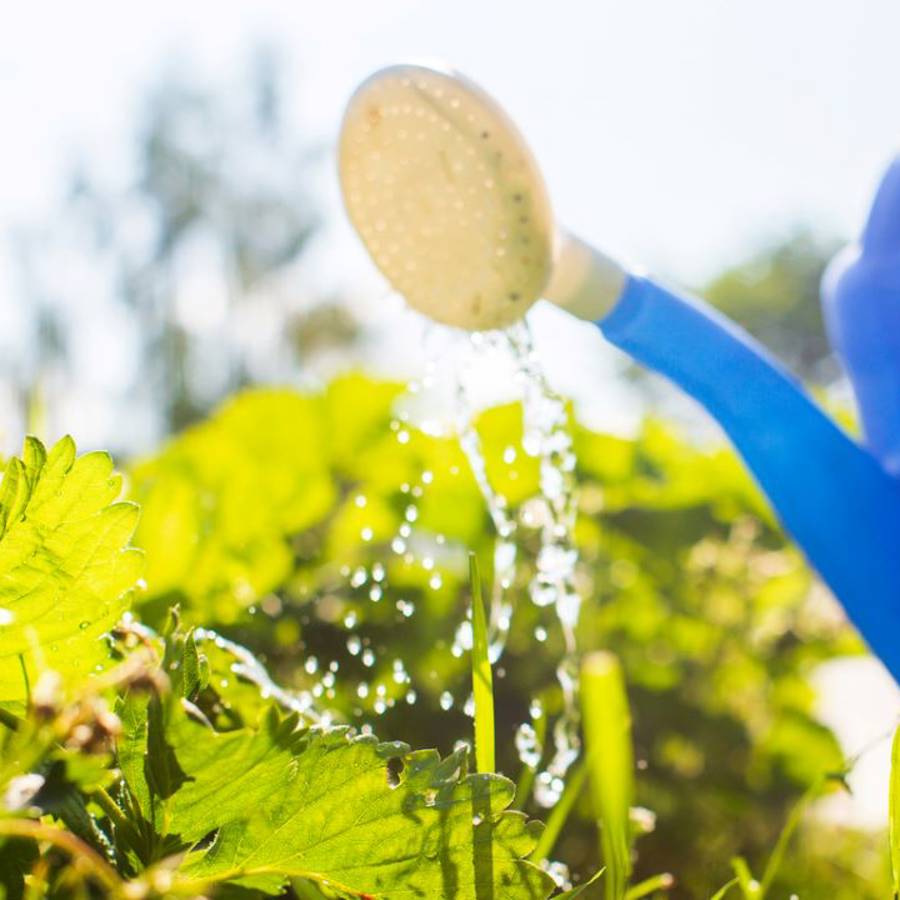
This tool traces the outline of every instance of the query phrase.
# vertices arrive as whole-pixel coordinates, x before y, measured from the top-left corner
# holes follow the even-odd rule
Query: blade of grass
[[[900,896],[900,726],[894,733],[891,755],[891,764],[889,788],[889,842],[893,893],[894,897]]]
[[[654,892],[670,890],[674,885],[675,881],[673,876],[669,873],[662,873],[651,877],[628,889],[625,895],[625,900],[641,900]]]
[[[587,881],[569,890],[554,896],[552,900],[573,900],[580,895],[589,887],[599,880],[605,872],[605,868],[602,868],[597,872]]]
[[[735,877],[722,886],[709,900],[722,900],[730,890],[733,887],[738,885],[739,881],[737,877]]]
[[[581,686],[584,726],[594,811],[600,828],[601,853],[607,870],[606,887],[606,900],[624,900],[626,888],[631,872],[631,830],[629,818],[633,795],[634,768],[629,707],[620,664],[615,656],[606,652],[595,652],[586,657],[581,671]]]
[[[757,894],[753,895],[762,898],[766,896],[780,868],[790,841],[798,827],[808,806],[821,792],[825,781],[824,777],[815,781],[804,793],[792,808],[766,865]]]
[[[495,735],[492,672],[489,656],[486,616],[483,601],[481,580],[476,554],[469,553],[469,570],[471,586],[473,643],[472,648],[472,677],[475,712],[475,750],[477,772],[486,773],[495,772]]]
[[[549,858],[569,814],[583,788],[588,772],[587,764],[583,760],[571,773],[564,791],[559,801],[553,809],[547,821],[546,826],[533,851],[530,858],[536,863]]]
[[[759,882],[754,878],[747,862],[743,857],[737,856],[731,860],[732,869],[735,871],[737,883],[745,900],[753,900],[760,897],[760,893],[761,887]]]

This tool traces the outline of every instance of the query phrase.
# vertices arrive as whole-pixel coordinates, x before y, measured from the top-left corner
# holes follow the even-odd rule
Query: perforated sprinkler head
[[[554,221],[542,176],[522,136],[498,105],[474,84],[457,74],[416,65],[401,65],[378,71],[358,88],[347,107],[340,140],[340,177],[348,215],[380,270],[413,307],[438,322],[472,330],[500,328],[518,320],[541,295],[553,269]]]

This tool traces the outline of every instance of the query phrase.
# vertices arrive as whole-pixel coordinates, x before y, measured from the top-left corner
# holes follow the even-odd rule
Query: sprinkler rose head
[[[554,228],[550,206],[541,174],[521,135],[494,101],[473,84],[459,75],[415,65],[401,65],[378,71],[357,89],[346,110],[340,141],[340,176],[348,214],[380,270],[413,307],[439,322],[472,330],[500,328],[520,318],[542,293],[552,268]]]
[[[519,319],[553,282],[562,285],[554,300],[562,304],[596,274],[596,253],[566,237],[558,238],[546,189],[539,169],[523,138],[501,108],[476,85],[456,73],[417,65],[400,65],[378,71],[359,87],[348,104],[340,139],[340,179],[348,215],[380,270],[413,307],[436,321],[471,330],[499,329]],[[554,273],[555,259],[571,260],[562,273]],[[596,319],[595,303],[583,316]],[[623,282],[620,274],[615,291],[616,297]]]

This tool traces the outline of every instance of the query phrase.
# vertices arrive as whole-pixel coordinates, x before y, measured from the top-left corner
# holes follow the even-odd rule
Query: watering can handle
[[[790,374],[754,339],[702,301],[685,298],[646,278],[627,274],[622,292],[611,311],[596,323],[608,339],[637,360],[664,375],[701,403],[721,424],[772,503],[784,525],[844,607],[857,629],[896,679],[900,682],[900,481],[891,477],[874,456],[854,442],[814,403]]]

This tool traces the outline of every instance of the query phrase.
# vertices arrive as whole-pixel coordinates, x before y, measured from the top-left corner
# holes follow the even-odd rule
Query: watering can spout
[[[782,522],[843,605],[854,624],[894,676],[900,681],[900,402],[900,163],[894,162],[881,185],[861,246],[838,255],[825,280],[823,296],[831,337],[851,376],[859,401],[867,438],[866,446],[855,442],[815,404],[795,379],[750,336],[702,301],[685,298],[646,278],[628,274],[617,300],[596,322],[608,339],[639,361],[666,376],[702,404],[722,426],[774,506]]]

